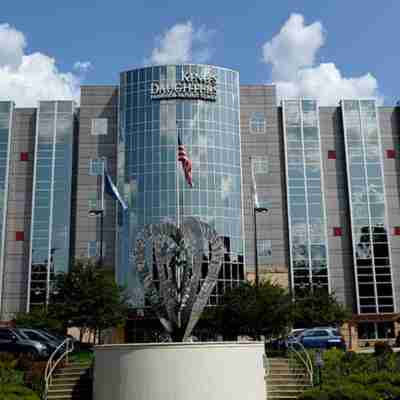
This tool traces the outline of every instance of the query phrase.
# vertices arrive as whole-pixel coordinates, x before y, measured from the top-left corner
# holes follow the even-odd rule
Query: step
[[[273,390],[283,389],[286,390],[304,390],[304,388],[312,386],[309,384],[302,384],[290,383],[288,384],[269,385],[266,385]]]
[[[291,369],[283,370],[269,369],[269,374],[282,375],[306,375],[308,374],[307,371],[298,369],[296,370],[289,370]]]
[[[279,359],[267,357],[270,362],[270,363],[277,364],[285,364],[289,363],[289,360],[287,359]]]
[[[49,390],[56,390],[58,389],[63,390],[63,389],[67,390],[77,388],[77,389],[86,388],[91,388],[92,386],[92,382],[90,381],[83,382],[77,381],[79,382],[61,383],[55,383],[57,384],[52,383],[49,387]]]
[[[269,370],[272,371],[282,372],[287,371],[293,371],[297,372],[301,371],[305,372],[308,371],[304,368],[298,367],[271,367],[270,365]]]
[[[305,384],[306,385],[310,383],[308,379],[288,379],[286,378],[282,379],[276,378],[272,378],[274,379],[268,379],[266,380],[267,384],[272,385],[278,385],[293,384],[297,384],[301,385]]]
[[[47,396],[53,395],[68,396],[76,396],[81,395],[79,396],[87,395],[92,393],[92,388],[87,388],[89,389],[81,390],[50,390],[47,392]]]
[[[58,378],[75,378],[80,377],[84,378],[86,376],[90,376],[90,373],[86,371],[80,372],[75,371],[73,372],[65,372],[57,373],[53,374],[53,379]]]
[[[268,362],[270,363],[266,362],[270,365],[271,368],[289,368],[289,364],[287,363],[274,363]]]
[[[65,366],[59,369],[62,370],[85,370],[90,369],[90,366],[80,366],[72,365],[69,365]]]
[[[287,389],[281,388],[283,389],[278,388],[280,389],[275,389],[267,390],[268,395],[272,394],[272,395],[276,396],[277,394],[282,395],[280,394],[294,396],[299,395],[299,394],[304,392],[305,389]]]
[[[68,365],[91,365],[92,363],[92,361],[70,361],[69,360]]]
[[[72,384],[74,385],[86,383],[90,384],[92,383],[92,379],[88,378],[75,377],[73,378],[53,378],[51,382],[51,385],[68,385]]]
[[[307,375],[307,372],[304,370],[291,370],[289,369],[283,370],[269,369],[269,371],[268,375],[274,374],[275,375]]]
[[[70,372],[77,371],[88,371],[92,369],[90,368],[88,368],[84,367],[86,368],[72,367],[63,367],[65,368],[60,368],[56,370],[57,372],[64,371]]]
[[[91,394],[85,394],[85,396],[79,394],[75,395],[67,394],[52,394],[54,395],[49,395],[47,396],[47,400],[91,400],[92,397]]]
[[[76,393],[52,393],[54,394],[48,393],[47,397],[48,400],[53,399],[74,399],[79,400],[77,399],[84,400],[89,400],[93,397],[91,392],[78,392]]]

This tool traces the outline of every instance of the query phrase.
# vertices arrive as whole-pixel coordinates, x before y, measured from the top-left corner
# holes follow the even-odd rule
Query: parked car
[[[287,345],[288,346],[296,344],[299,340],[301,336],[301,334],[306,330],[304,329],[292,329],[292,330],[288,336],[286,341]]]
[[[28,339],[18,331],[19,330],[14,328],[0,327],[0,352],[21,353],[29,354],[35,358],[45,358],[49,356],[49,352],[48,347],[44,344],[35,340]]]
[[[315,328],[303,330],[305,331],[300,334],[299,340],[305,348],[329,348],[336,347],[342,349],[346,349],[346,345],[344,339],[336,329],[332,327],[317,327]]]
[[[63,342],[66,338],[71,339],[73,345],[78,345],[80,341],[71,335],[67,334],[63,334],[57,331],[47,329],[41,328],[43,329],[38,329],[42,332],[43,332],[48,335],[55,338],[61,342]]]
[[[305,329],[292,329],[290,333],[287,337],[285,336],[273,339],[267,343],[266,342],[266,347],[272,350],[279,351],[286,351],[291,345],[295,345],[298,342],[300,335],[304,330]]]
[[[48,348],[49,354],[52,354],[59,346],[59,345],[63,342],[53,337],[52,337],[38,329],[28,328],[18,328],[19,331],[25,338],[39,342],[43,344]]]

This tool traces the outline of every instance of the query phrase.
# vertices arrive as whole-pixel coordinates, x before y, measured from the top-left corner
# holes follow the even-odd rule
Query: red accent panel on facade
[[[29,161],[29,153],[27,152],[21,152],[20,155],[20,161]]]
[[[386,152],[387,158],[390,159],[395,159],[396,157],[396,153],[394,149],[387,149]]]
[[[334,226],[333,231],[334,236],[342,236],[342,228],[340,227],[335,227]]]
[[[24,232],[22,231],[17,231],[16,234],[16,241],[24,241]]]
[[[334,150],[328,150],[328,159],[330,159],[335,160],[336,158],[336,151]]]
[[[396,236],[400,236],[400,226],[396,226],[395,228],[394,226],[393,234]]]

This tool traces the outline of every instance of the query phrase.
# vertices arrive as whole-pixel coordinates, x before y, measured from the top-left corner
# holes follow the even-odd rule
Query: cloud
[[[73,68],[75,70],[76,70],[81,73],[85,73],[89,71],[89,70],[93,68],[93,66],[90,61],[78,61],[74,63]]]
[[[292,14],[282,27],[279,33],[263,45],[263,62],[271,66],[272,70],[271,74],[272,80],[276,85],[279,98],[296,97],[306,97],[317,98],[321,105],[337,105],[340,99],[345,98],[376,97],[381,103],[382,99],[378,91],[378,82],[372,74],[368,73],[359,77],[344,77],[335,64],[331,62],[317,64],[316,60],[318,52],[324,44],[326,36],[321,22],[315,22],[309,25],[305,25],[303,16],[298,14]]]
[[[0,24],[0,67],[5,67],[7,66],[12,69],[16,68],[20,65],[22,61],[23,53],[26,43],[24,35],[20,32],[16,30],[8,24]]]
[[[79,101],[80,85],[83,78],[82,69],[76,74],[69,72],[60,72],[57,67],[55,59],[39,52],[29,54],[25,54],[26,40],[24,34],[8,24],[0,24],[0,100],[13,100],[17,107],[36,107],[39,100],[72,100]]]
[[[189,22],[176,24],[166,31],[163,36],[156,39],[157,45],[152,51],[150,59],[145,60],[145,64],[170,64],[194,62],[199,63],[205,62],[211,57],[211,50],[209,46],[209,41],[213,33],[213,31],[207,29],[203,26],[195,30],[190,20]]]

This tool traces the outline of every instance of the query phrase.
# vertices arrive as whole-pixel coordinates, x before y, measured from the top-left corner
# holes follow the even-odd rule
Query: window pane
[[[108,119],[104,118],[94,118],[93,120],[92,118],[91,130],[91,134],[94,135],[107,135],[108,131]]]
[[[89,174],[93,176],[95,176],[102,175],[104,170],[106,167],[106,159],[102,158],[100,159],[90,159],[89,164]]]
[[[251,133],[265,133],[266,129],[266,121],[265,114],[262,112],[253,112],[250,117],[249,124]]]

